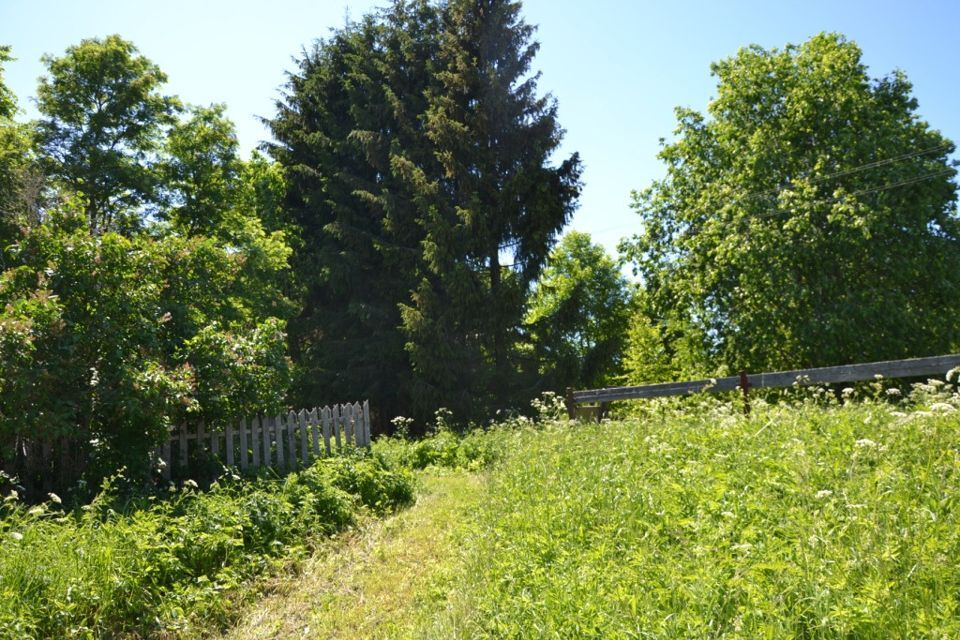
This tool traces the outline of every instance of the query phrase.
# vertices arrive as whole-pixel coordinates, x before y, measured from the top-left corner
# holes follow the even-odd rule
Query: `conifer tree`
[[[402,178],[413,167],[427,166],[433,161],[421,132],[420,117],[425,109],[425,94],[435,53],[439,20],[435,9],[423,0],[400,1],[384,12],[349,25],[318,45],[300,61],[300,69],[291,75],[288,90],[271,125],[276,142],[269,151],[284,169],[287,187],[285,206],[301,233],[296,265],[303,310],[290,326],[291,351],[301,374],[297,392],[306,400],[369,397],[383,420],[406,410],[412,373],[400,328],[399,304],[408,299],[419,260],[419,245],[423,235],[416,221],[415,206]]]
[[[532,40],[534,29],[520,18],[520,3],[506,0],[452,0],[445,7],[436,81],[429,93],[425,121],[426,133],[441,169],[438,174],[415,173],[412,182],[424,233],[422,270],[410,303],[402,308],[408,350],[417,374],[416,401],[420,407],[446,405],[463,417],[478,417],[494,406],[510,405],[524,388],[519,376],[523,368],[517,348],[527,292],[539,274],[559,232],[573,211],[579,190],[580,162],[576,153],[555,167],[548,162],[564,134],[557,121],[557,102],[550,96],[537,95],[538,75],[530,70],[539,45]]]

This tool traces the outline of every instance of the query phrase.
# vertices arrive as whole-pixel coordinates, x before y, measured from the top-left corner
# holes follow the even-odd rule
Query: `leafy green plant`
[[[321,537],[349,525],[361,511],[380,513],[408,504],[413,498],[413,477],[405,470],[388,467],[384,460],[357,452],[342,458],[324,460],[284,479],[243,480],[226,474],[206,492],[200,492],[191,480],[164,496],[131,494],[122,475],[106,480],[98,497],[85,507],[64,512],[60,498],[52,494],[45,503],[29,507],[13,492],[0,503],[0,639],[14,638],[152,636],[180,633],[187,634],[224,625],[254,586],[258,576],[271,573],[307,552]]]

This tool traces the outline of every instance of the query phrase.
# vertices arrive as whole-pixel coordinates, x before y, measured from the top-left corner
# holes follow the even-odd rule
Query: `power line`
[[[836,178],[854,174],[864,171],[889,165],[912,158],[949,149],[953,144],[949,142],[928,148],[903,154],[889,158],[879,160],[811,179],[808,183],[817,184]],[[739,200],[748,200],[756,197],[777,195],[786,188],[794,186],[795,182],[791,180],[782,186],[750,193],[743,196]]]

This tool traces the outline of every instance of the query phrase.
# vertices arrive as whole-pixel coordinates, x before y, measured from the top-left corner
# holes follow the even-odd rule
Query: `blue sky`
[[[619,238],[637,231],[637,218],[629,208],[630,190],[643,188],[664,173],[656,156],[660,137],[669,137],[674,127],[673,107],[684,106],[703,111],[716,90],[708,65],[753,42],[768,48],[801,42],[821,31],[837,31],[860,44],[872,76],[882,76],[899,67],[913,82],[921,116],[955,142],[960,140],[960,2],[952,0],[929,1],[702,1],[526,0],[523,11],[528,22],[539,26],[540,53],[534,65],[543,73],[540,88],[557,96],[561,123],[567,131],[563,152],[579,151],[585,163],[585,189],[571,227],[589,232],[613,253]],[[170,76],[168,91],[193,104],[226,103],[244,149],[250,149],[268,135],[255,117],[270,116],[285,74],[303,47],[344,23],[347,14],[355,18],[384,3],[370,0],[273,0],[269,2],[206,0],[97,0],[0,0],[0,44],[10,44],[18,60],[8,65],[6,75],[28,117],[35,113],[29,100],[44,69],[39,59],[44,53],[59,54],[83,38],[117,33],[132,41]]]

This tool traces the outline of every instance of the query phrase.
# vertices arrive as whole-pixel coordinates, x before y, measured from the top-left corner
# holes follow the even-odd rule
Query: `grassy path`
[[[231,640],[261,640],[277,638],[409,638],[431,608],[430,598],[436,598],[436,606],[443,606],[444,595],[433,588],[456,557],[454,534],[457,523],[479,503],[482,481],[478,475],[452,472],[440,475],[430,474],[423,477],[424,485],[414,506],[389,518],[373,520],[333,541],[306,564],[301,575],[280,585],[275,592],[249,612],[226,637]]]

